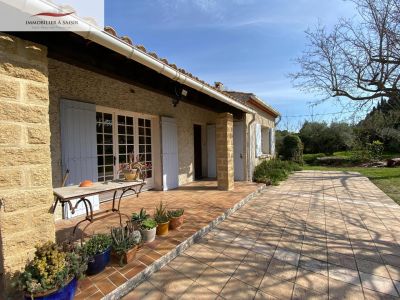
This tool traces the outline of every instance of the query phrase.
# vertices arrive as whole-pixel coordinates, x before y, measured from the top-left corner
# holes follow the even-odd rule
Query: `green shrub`
[[[368,154],[369,158],[372,160],[378,160],[382,159],[382,157],[384,149],[384,144],[378,140],[376,140],[371,143],[367,143],[366,147]]]
[[[288,135],[283,138],[281,154],[284,160],[288,160],[296,162],[300,164],[303,164],[303,146],[299,136],[298,136],[294,134],[289,134],[291,135]]]
[[[254,181],[269,184],[277,185],[281,181],[287,179],[288,175],[293,172],[302,170],[301,169],[300,165],[291,161],[282,161],[278,159],[274,159],[267,161],[266,160],[262,162],[255,168],[253,176]]]
[[[308,164],[309,165],[314,165],[318,163],[318,158],[324,157],[327,156],[323,153],[318,153],[314,154],[303,154],[303,159],[304,163]]]

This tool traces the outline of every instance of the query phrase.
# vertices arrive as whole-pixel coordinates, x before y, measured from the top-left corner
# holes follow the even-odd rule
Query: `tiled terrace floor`
[[[205,181],[195,182],[167,192],[157,191],[142,192],[139,197],[128,197],[121,200],[121,212],[129,216],[144,207],[148,213],[152,214],[156,205],[162,200],[169,209],[180,208],[185,208],[185,223],[179,230],[171,231],[167,237],[157,237],[155,241],[145,246],[137,252],[135,261],[121,268],[115,263],[108,266],[104,272],[94,276],[90,276],[79,282],[78,290],[75,299],[100,299],[136,275],[161,257],[169,252],[182,242],[212,221],[241,200],[257,190],[261,186],[256,184],[247,182],[235,182],[235,190],[227,192],[218,190],[216,181]],[[117,214],[112,214],[89,225],[85,231],[86,235],[103,232],[109,232],[111,226],[119,226],[119,218]],[[56,225],[58,242],[71,237],[72,229],[79,219],[57,221]],[[101,204],[101,209],[105,210],[111,208],[111,203]],[[82,232],[78,230],[75,237],[82,237]],[[88,222],[84,222],[79,228],[83,228]]]
[[[296,173],[278,187],[268,188],[219,225],[199,242],[187,249],[183,255],[177,257],[130,293],[124,299],[288,299],[398,299],[400,290],[400,207],[396,204],[366,178],[355,173],[305,171]]]

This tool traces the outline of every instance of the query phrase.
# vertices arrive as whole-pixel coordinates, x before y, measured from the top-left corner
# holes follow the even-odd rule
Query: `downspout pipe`
[[[85,39],[90,40],[143,65],[171,79],[196,90],[247,113],[255,113],[254,110],[215,90],[205,84],[198,81],[184,74],[144,52],[108,33],[98,28],[77,16],[73,14],[63,17],[64,21],[78,21],[79,30],[70,30]],[[16,8],[21,11],[31,15],[45,11],[56,11],[60,9],[57,5],[41,0],[0,0],[8,5]]]

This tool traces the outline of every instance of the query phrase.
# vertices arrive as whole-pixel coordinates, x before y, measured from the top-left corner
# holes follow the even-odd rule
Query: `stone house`
[[[148,53],[143,46],[134,46],[128,37],[119,38],[114,30],[109,27],[103,31],[96,29],[89,32],[30,32],[0,33],[0,278],[0,291],[4,291],[11,273],[21,268],[33,253],[35,244],[55,239],[54,218],[71,217],[60,211],[54,216],[50,211],[53,201],[52,188],[61,186],[66,169],[71,173],[65,184],[76,184],[85,179],[104,181],[119,178],[118,165],[126,161],[131,151],[151,166],[147,172],[147,188],[168,190],[204,177],[216,177],[219,189],[228,190],[233,188],[235,180],[252,180],[252,170],[259,160],[274,156],[274,126],[279,113],[252,94],[227,92],[220,87],[212,86],[152,53]],[[107,199],[92,199],[99,202]]]

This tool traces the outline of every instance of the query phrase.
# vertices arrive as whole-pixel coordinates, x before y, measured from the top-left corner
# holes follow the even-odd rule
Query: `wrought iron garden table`
[[[126,192],[131,191],[138,197],[142,189],[146,182],[142,180],[133,181],[115,180],[113,181],[92,183],[94,184],[89,187],[80,187],[77,185],[61,187],[53,189],[53,193],[55,197],[55,202],[52,210],[53,214],[59,201],[64,209],[66,203],[73,214],[81,202],[84,204],[86,212],[85,218],[77,223],[74,228],[73,233],[74,234],[79,225],[83,222],[88,221],[91,223],[95,220],[94,217],[101,214],[112,212],[116,212],[119,214],[121,226],[122,222],[120,211],[120,204],[122,198]],[[94,214],[92,204],[87,197],[103,194],[109,192],[113,192],[112,207],[111,209]],[[71,201],[76,199],[80,199],[74,205]],[[118,191],[122,193],[118,196],[118,203],[116,203]]]

